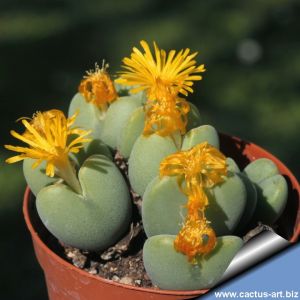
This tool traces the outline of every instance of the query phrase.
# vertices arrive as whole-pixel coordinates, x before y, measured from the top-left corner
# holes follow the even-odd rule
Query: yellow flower
[[[176,54],[176,50],[171,50],[168,55],[167,55],[165,50],[159,49],[155,42],[154,43],[155,58],[152,54],[148,44],[143,39],[140,43],[145,53],[143,53],[135,47],[134,48],[130,58],[124,58],[123,61],[125,71],[120,72],[120,77],[115,81],[118,83],[130,86],[139,86],[132,89],[132,94],[144,90],[146,90],[149,100],[159,100],[166,89],[175,94],[180,93],[187,96],[188,92],[193,92],[192,86],[194,81],[201,80],[202,76],[195,74],[205,72],[204,65],[196,66],[196,62],[194,59],[197,54],[197,52],[190,54],[190,49],[181,50]]]
[[[155,133],[161,136],[170,136],[174,133],[178,131],[183,135],[186,131],[187,119],[187,115],[190,110],[190,106],[186,100],[175,96],[170,93],[165,93],[164,97],[159,100],[149,100],[146,105],[145,124],[143,134],[147,136]]]
[[[79,92],[85,97],[86,101],[91,103],[95,105],[102,111],[106,111],[110,103],[116,100],[118,96],[112,80],[111,79],[107,71],[108,65],[103,65],[101,69],[99,67],[96,63],[94,70],[87,71],[87,74],[81,82],[79,86]]]
[[[186,151],[180,151],[170,155],[163,160],[160,165],[160,176],[176,176],[178,184],[182,192],[187,195],[188,199],[187,206],[187,216],[183,226],[176,238],[174,244],[175,249],[187,255],[189,260],[193,260],[196,255],[208,253],[215,247],[216,241],[215,233],[208,223],[205,217],[205,209],[208,204],[208,198],[205,192],[205,188],[210,188],[223,181],[227,173],[226,157],[217,149],[205,142],[203,142]]]
[[[38,112],[33,116],[32,121],[22,117],[21,121],[26,129],[24,133],[20,134],[12,130],[11,135],[28,145],[27,147],[5,145],[6,149],[20,153],[20,154],[7,159],[6,163],[14,163],[23,160],[27,158],[31,158],[36,160],[32,167],[35,168],[43,161],[47,161],[46,170],[46,174],[51,177],[53,177],[57,168],[57,175],[61,176],[67,183],[74,187],[74,181],[76,182],[69,160],[68,153],[78,153],[79,149],[83,147],[83,143],[90,141],[91,140],[85,137],[91,132],[76,128],[72,129],[71,127],[75,120],[76,114],[70,118],[66,118],[64,114],[59,110],[51,110],[44,112]],[[78,183],[75,183],[75,190],[79,191]]]

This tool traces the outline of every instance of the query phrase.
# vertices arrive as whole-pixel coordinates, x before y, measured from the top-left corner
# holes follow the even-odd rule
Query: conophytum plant
[[[23,160],[24,177],[36,198],[36,205],[39,216],[49,231],[63,243],[85,250],[102,251],[116,243],[125,233],[131,221],[132,207],[129,190],[132,189],[143,198],[141,212],[144,229],[148,238],[144,244],[143,257],[145,268],[153,283],[163,289],[174,289],[187,290],[209,288],[216,284],[244,242],[233,233],[242,231],[248,224],[259,221],[272,225],[281,214],[287,201],[287,184],[274,163],[267,159],[260,159],[250,163],[242,172],[232,158],[225,157],[220,146],[218,133],[213,126],[202,124],[199,110],[185,98],[193,92],[193,82],[201,80],[205,68],[203,64],[197,66],[195,59],[198,53],[191,53],[189,49],[167,51],[160,49],[154,42],[154,54],[146,41],[141,41],[142,51],[134,47],[131,56],[123,58],[123,71],[118,72],[118,78],[113,82],[108,72],[108,65],[103,63],[101,68],[96,64],[95,69],[87,72],[70,104],[68,116],[56,109],[35,113],[32,118],[21,118],[25,131],[21,134],[11,130],[11,135],[27,145],[23,146],[4,145],[7,149],[17,152],[16,156],[7,159],[8,164]],[[128,184],[114,162],[113,154],[117,151],[128,164]]]

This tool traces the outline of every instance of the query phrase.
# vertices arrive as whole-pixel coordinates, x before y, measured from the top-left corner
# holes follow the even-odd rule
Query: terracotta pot
[[[88,300],[102,299],[109,300],[116,300],[120,299],[125,300],[170,299],[189,299],[198,296],[207,292],[207,290],[181,291],[177,291],[161,290],[135,287],[128,285],[121,284],[92,275],[74,266],[66,261],[51,249],[47,245],[44,230],[36,213],[34,200],[30,192],[29,188],[27,188],[24,196],[23,210],[27,226],[31,234],[36,255],[45,275],[50,300],[75,300],[73,299]],[[300,186],[296,179],[286,166],[275,157],[255,144],[243,141],[236,137],[232,137],[224,134],[220,134],[221,140],[221,150],[227,156],[233,157],[242,169],[250,161],[264,157],[273,160],[287,180],[289,188],[289,193],[288,204],[282,216],[278,222],[278,233],[291,242],[296,242],[300,234]]]

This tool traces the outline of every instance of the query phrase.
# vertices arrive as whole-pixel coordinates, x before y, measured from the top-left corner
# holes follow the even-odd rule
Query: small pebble
[[[117,282],[121,281],[120,280],[120,278],[118,276],[115,275],[110,279]]]
[[[99,272],[95,269],[90,269],[88,272],[93,275],[95,275]]]
[[[133,281],[132,278],[126,276],[126,277],[121,278],[119,282],[123,284],[133,285]]]

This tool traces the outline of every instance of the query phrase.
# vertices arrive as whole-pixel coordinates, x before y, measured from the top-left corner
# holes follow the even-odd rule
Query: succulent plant
[[[117,167],[106,156],[100,155],[94,155],[85,160],[78,173],[78,177],[83,193],[79,195],[63,183],[59,183],[45,187],[38,193],[36,202],[37,210],[42,221],[53,234],[59,239],[68,245],[72,245],[80,249],[99,250],[105,249],[109,246],[118,241],[128,226],[131,214],[131,207],[129,193],[125,182]]]
[[[283,211],[285,207],[287,202],[288,190],[287,183],[284,177],[280,175],[277,167],[274,162],[270,160],[265,158],[261,158],[254,161],[247,166],[243,171],[243,172],[255,186],[257,193],[257,206],[254,212],[254,221],[260,221],[267,224],[272,224],[279,218]]]
[[[234,236],[229,236],[219,237],[217,240],[217,244],[213,251],[204,257],[199,257],[196,264],[190,264],[182,254],[175,251],[173,247],[175,236],[171,235],[157,235],[148,239],[145,244],[143,255],[145,267],[149,275],[152,279],[154,283],[164,289],[179,290],[185,290],[204,289],[209,288],[215,285],[223,274],[237,252],[239,251],[243,244],[242,240],[238,237]]]
[[[29,147],[20,147],[6,146],[8,148],[22,153],[8,161],[24,160],[23,169],[27,182],[36,196],[36,202],[37,210],[41,219],[50,232],[64,243],[83,249],[96,250],[103,250],[116,242],[126,230],[130,222],[131,206],[129,192],[125,181],[121,173],[109,157],[110,153],[106,145],[100,144],[92,145],[93,141],[85,138],[90,132],[72,127],[76,117],[66,118],[62,112],[57,110],[53,110],[42,113],[38,112],[30,122],[25,119],[21,120],[26,129],[22,136],[12,131],[14,136],[31,146]],[[83,154],[90,154],[99,153],[84,159],[78,156],[80,147],[84,149]]]
[[[186,215],[186,209],[185,204],[187,201],[187,196],[182,193],[174,177],[157,177],[154,178],[147,188],[143,198],[143,222],[145,231],[148,237],[158,234],[176,234],[180,229],[183,221]],[[247,194],[245,185],[238,175],[234,173],[228,173],[225,181],[206,191],[209,199],[209,205],[206,212],[211,225],[218,235],[231,234],[234,230],[239,222],[244,211],[247,201]],[[203,133],[206,137],[206,132],[201,130],[199,134]],[[162,214],[165,218],[160,218]],[[199,135],[199,140],[202,138]]]
[[[193,91],[193,81],[202,80],[201,74],[205,71],[204,65],[196,66],[195,53],[190,54],[189,48],[178,52],[172,50],[168,54],[154,43],[154,56],[146,42],[142,40],[143,53],[135,47],[130,57],[123,60],[125,71],[121,71],[117,80],[113,83],[108,72],[108,65],[103,64],[101,68],[96,64],[95,69],[87,72],[80,84],[78,92],[71,101],[67,118],[60,110],[38,112],[30,119],[21,119],[26,131],[22,134],[11,132],[14,137],[25,143],[26,147],[6,145],[7,149],[20,153],[8,159],[8,164],[23,160],[23,171],[28,184],[35,196],[38,214],[48,230],[64,244],[91,251],[102,251],[115,244],[126,232],[131,221],[132,207],[130,189],[142,197],[142,221],[147,238],[143,250],[144,265],[153,283],[164,289],[194,289],[209,288],[216,284],[243,243],[240,237],[233,235],[242,231],[252,222],[260,221],[272,224],[282,214],[287,198],[287,184],[274,163],[266,159],[257,160],[251,163],[241,172],[235,161],[221,152],[218,132],[213,126],[202,124],[200,113],[194,105],[182,97]],[[128,180],[116,165],[114,159],[116,151],[128,165]]]

